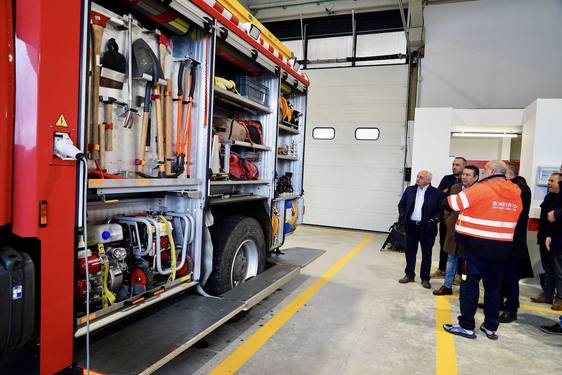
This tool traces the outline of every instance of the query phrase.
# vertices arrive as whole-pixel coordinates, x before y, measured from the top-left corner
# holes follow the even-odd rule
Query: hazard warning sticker
[[[68,125],[65,118],[63,114],[61,114],[58,119],[55,125],[59,127],[68,127]]]

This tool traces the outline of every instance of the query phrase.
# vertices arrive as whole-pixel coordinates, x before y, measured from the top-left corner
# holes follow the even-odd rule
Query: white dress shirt
[[[422,208],[424,203],[424,199],[425,193],[429,185],[426,185],[426,186],[422,188],[418,186],[417,188],[414,209],[410,217],[410,220],[415,221],[421,221],[422,219]]]

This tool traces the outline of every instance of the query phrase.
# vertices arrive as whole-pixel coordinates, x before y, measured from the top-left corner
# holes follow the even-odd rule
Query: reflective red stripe
[[[213,3],[213,8],[216,10],[220,13],[222,13],[225,8],[222,5],[215,1],[214,5]]]

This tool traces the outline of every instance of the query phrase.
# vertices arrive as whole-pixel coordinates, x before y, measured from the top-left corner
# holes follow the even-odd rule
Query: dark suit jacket
[[[424,196],[424,203],[422,207],[422,211],[421,230],[431,235],[437,235],[437,225],[442,216],[442,201],[444,198],[444,194],[439,190],[429,184]],[[417,190],[418,186],[414,185],[407,188],[404,192],[398,205],[399,211],[399,221],[402,223],[407,223],[414,209]]]
[[[511,180],[514,183],[521,189],[521,197],[523,205],[523,209],[520,215],[515,229],[513,243],[513,250],[510,255],[515,258],[521,259],[519,266],[519,275],[520,279],[529,278],[534,277],[527,244],[527,231],[529,216],[531,201],[531,191],[529,187],[522,178],[518,176]]]

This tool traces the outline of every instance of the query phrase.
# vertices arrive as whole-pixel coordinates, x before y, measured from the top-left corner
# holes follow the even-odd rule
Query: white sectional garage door
[[[408,70],[406,65],[308,70],[307,74],[311,80],[308,104],[304,184],[306,212],[303,222],[311,224],[367,230],[386,231],[397,218],[397,204],[402,191]],[[356,128],[378,128],[380,133],[378,140],[356,140]],[[314,128],[334,128],[335,134],[334,139],[314,139],[313,134]],[[323,132],[316,130],[316,137]]]

